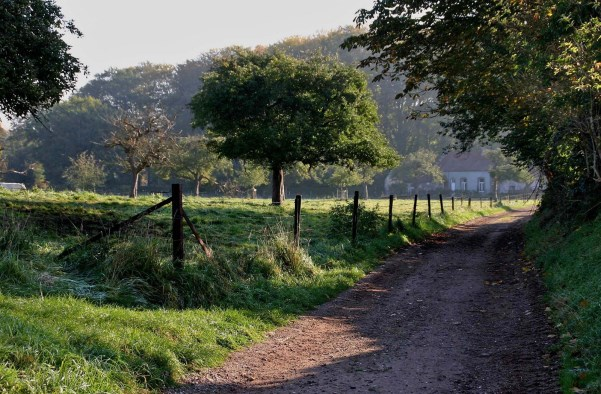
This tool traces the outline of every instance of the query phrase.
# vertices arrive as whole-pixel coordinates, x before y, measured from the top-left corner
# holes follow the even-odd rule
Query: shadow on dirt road
[[[536,270],[522,258],[522,226],[529,217],[529,211],[510,211],[497,216],[478,219],[432,238],[423,244],[412,246],[389,258],[383,266],[336,299],[290,325],[272,333],[266,341],[232,355],[224,366],[190,377],[185,385],[170,392],[175,393],[218,393],[233,392],[256,393],[346,393],[350,392],[405,393],[559,393],[555,356],[549,354],[552,330],[545,315],[542,299],[543,288]]]

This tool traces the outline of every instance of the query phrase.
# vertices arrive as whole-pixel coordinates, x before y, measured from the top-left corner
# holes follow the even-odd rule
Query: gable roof
[[[462,153],[457,153],[451,152],[443,156],[439,161],[439,165],[443,172],[455,172],[478,171],[489,171],[491,165],[491,161],[483,155],[483,150],[479,148],[475,148],[471,151]]]

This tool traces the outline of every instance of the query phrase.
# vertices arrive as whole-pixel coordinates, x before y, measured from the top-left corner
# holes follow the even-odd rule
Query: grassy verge
[[[432,220],[420,213],[417,228],[409,227],[412,202],[395,202],[395,224],[403,223],[404,230],[388,234],[383,216],[387,211],[387,202],[371,200],[365,203],[362,233],[356,246],[350,245],[344,201],[303,201],[302,244],[298,249],[290,242],[293,202],[288,202],[281,207],[271,207],[267,201],[185,198],[185,209],[215,253],[215,259],[207,259],[191,240],[186,242],[187,256],[184,271],[175,271],[170,263],[169,208],[150,216],[125,233],[117,234],[105,241],[81,250],[63,261],[56,258],[64,247],[80,242],[94,232],[160,201],[160,196],[145,197],[134,201],[125,198],[84,193],[40,193],[0,193],[0,216],[4,224],[0,235],[0,392],[75,392],[80,393],[153,391],[175,383],[185,372],[220,364],[229,352],[261,339],[265,333],[331,298],[352,285],[378,264],[380,259],[405,244],[469,219],[497,212],[505,207],[467,209],[464,205],[448,215],[434,214]],[[426,211],[423,201],[419,211]]]
[[[594,393],[601,392],[601,218],[569,230],[558,224],[541,227],[540,219],[533,220],[527,227],[527,252],[538,260],[544,271],[552,317],[560,335],[559,345],[562,358],[561,383],[563,391],[567,393],[584,391]]]

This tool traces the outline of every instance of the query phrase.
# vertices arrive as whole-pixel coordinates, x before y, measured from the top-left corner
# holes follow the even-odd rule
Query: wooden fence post
[[[428,192],[427,196],[428,212],[428,217],[431,218],[431,196]]]
[[[452,211],[456,210],[455,209],[455,198],[454,195],[451,199],[451,203]]]
[[[418,196],[419,195],[415,194],[414,199],[414,203],[412,215],[412,226],[416,227],[416,214],[417,206]]]
[[[388,232],[391,233],[393,232],[393,207],[394,195],[390,195],[389,198],[389,203],[388,228]]]
[[[358,212],[359,198],[359,192],[355,190],[354,195],[353,207],[352,222],[352,243],[354,244],[356,243],[357,235]]]
[[[472,198],[470,196],[468,199],[468,208],[472,208],[471,207]]]
[[[300,231],[301,209],[301,205],[302,199],[301,195],[296,195],[295,201],[294,224],[294,243],[296,247],[300,247]]]
[[[444,215],[444,211],[443,198],[442,194],[439,194],[440,206],[441,211],[441,215]]]
[[[490,208],[494,207],[493,206],[493,198],[491,195],[490,200]]]
[[[184,253],[183,216],[182,209],[183,208],[181,184],[172,184],[172,230],[173,252],[173,263],[176,268],[183,269]]]

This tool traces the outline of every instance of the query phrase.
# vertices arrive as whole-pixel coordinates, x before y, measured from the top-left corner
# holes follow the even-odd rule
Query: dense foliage
[[[33,119],[26,119],[13,128],[3,156],[9,160],[5,167],[23,172],[34,162],[38,162],[46,171],[46,179],[53,188],[62,189],[70,186],[61,175],[70,164],[69,159],[85,151],[92,153],[105,167],[108,176],[103,190],[128,193],[130,180],[113,162],[114,152],[102,146],[111,128],[109,120],[120,110],[158,106],[174,121],[174,129],[185,135],[202,135],[205,130],[191,128],[192,113],[187,106],[201,85],[200,77],[207,72],[215,59],[231,52],[231,47],[221,50],[204,53],[197,58],[175,66],[145,63],[137,66],[120,69],[110,69],[97,75],[75,95],[44,113],[44,126]],[[430,149],[440,153],[449,140],[436,133],[441,128],[432,119],[412,120],[407,118],[419,101],[408,98],[395,102],[394,97],[404,82],[377,81],[368,84],[377,105],[380,122],[378,127],[398,153],[404,155],[421,148]],[[351,28],[342,28],[335,31],[310,37],[294,37],[285,39],[264,50],[277,50],[301,59],[307,59],[318,53],[336,58],[348,65],[356,66],[366,52],[361,50],[348,52],[339,47],[345,38],[359,31]],[[334,183],[317,177],[319,171],[309,174],[305,170],[295,166],[287,175],[288,190],[323,195],[333,193]],[[202,189],[203,193],[240,193],[251,188],[245,178],[248,171],[238,171],[242,166],[234,163],[234,171],[217,171],[211,175],[218,183],[209,183]],[[163,180],[165,171],[156,174],[157,168],[152,168],[143,174],[148,180],[148,186],[143,186],[144,190],[165,190],[167,181],[183,180],[189,190],[195,190],[195,181],[180,178],[173,172],[173,179]],[[371,194],[379,195],[382,191],[384,174],[374,173],[363,184],[373,184]],[[14,172],[4,174],[5,180],[32,184],[31,170],[22,176]],[[270,192],[260,181],[257,185],[260,196]],[[352,176],[364,177],[357,173]]]
[[[371,10],[362,10],[356,20],[359,25],[369,25],[369,30],[345,41],[346,48],[363,47],[372,52],[360,64],[377,68],[376,80],[386,77],[406,80],[405,88],[399,91],[400,97],[423,95],[424,91],[436,92],[436,99],[425,102],[416,114],[443,116],[448,119],[444,124],[447,133],[457,138],[459,147],[466,149],[476,142],[499,142],[506,153],[516,157],[522,165],[538,167],[546,177],[548,184],[546,199],[548,206],[574,208],[583,212],[597,204],[601,164],[600,126],[601,72],[600,4],[596,1],[548,0],[538,2],[503,0],[476,2],[469,0],[435,1],[379,0]]]
[[[70,47],[63,40],[64,34],[72,34],[77,36],[81,34],[71,21],[65,20],[60,8],[51,0],[5,0],[0,3],[0,111],[8,116],[19,117],[31,114],[35,115],[40,110],[48,108],[57,103],[65,91],[74,89],[76,76],[83,68],[82,64],[69,53]]]
[[[203,75],[201,90],[192,98],[191,107],[194,114],[193,124],[198,127],[207,127],[215,138],[212,145],[220,154],[233,159],[249,160],[271,169],[273,174],[272,202],[279,205],[284,199],[284,171],[298,162],[311,167],[321,164],[336,164],[348,166],[365,165],[384,168],[394,166],[397,156],[388,145],[383,134],[377,129],[378,117],[375,103],[370,94],[364,74],[351,67],[334,60],[322,57],[313,57],[307,60],[301,60],[279,53],[275,53],[234,49],[232,53],[216,59],[211,71]]]

